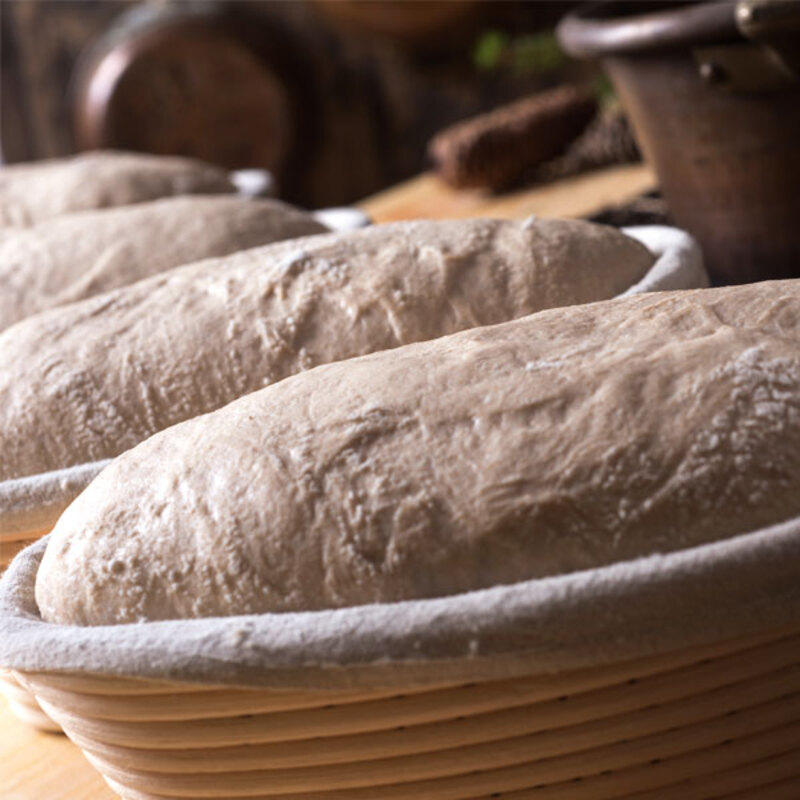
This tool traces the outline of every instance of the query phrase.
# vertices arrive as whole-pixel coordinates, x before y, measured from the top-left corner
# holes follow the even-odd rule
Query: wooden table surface
[[[0,699],[0,799],[5,800],[113,800],[118,796],[110,790],[101,777],[88,763],[78,748],[63,735],[39,732],[15,718],[5,701]]]
[[[446,218],[480,216],[522,218],[534,214],[545,216],[576,217],[588,215],[606,206],[624,203],[655,186],[654,174],[645,165],[633,165],[604,170],[535,189],[497,196],[478,191],[457,191],[448,187],[432,175],[426,174],[363,201],[359,206],[377,222],[416,218]],[[0,799],[5,800],[113,800],[116,796],[86,760],[78,748],[63,736],[35,731],[14,717],[4,700],[0,698]]]

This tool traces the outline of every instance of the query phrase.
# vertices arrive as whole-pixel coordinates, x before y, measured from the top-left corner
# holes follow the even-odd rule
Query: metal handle
[[[714,0],[716,1],[679,6],[665,10],[652,11],[649,2],[641,2],[634,5],[634,13],[627,5],[610,2],[593,3],[569,13],[558,26],[556,35],[567,54],[577,57],[602,57],[613,55],[650,52],[741,40],[741,34],[736,25],[735,16],[736,0]]]
[[[786,60],[785,47],[779,42],[794,38],[794,50],[800,53],[796,37],[800,29],[800,0],[715,0],[653,12],[649,11],[646,1],[635,5],[642,13],[630,13],[628,7],[607,2],[588,5],[568,14],[558,26],[558,37],[562,46],[571,56],[592,57],[702,46],[713,46],[745,41],[773,47],[776,39],[781,49],[781,57]]]
[[[736,24],[743,36],[750,40],[763,43],[768,42],[777,37],[782,38],[793,33],[800,31],[800,2],[796,0],[741,0],[737,4],[735,15]]]
[[[735,18],[738,29],[745,38],[768,49],[770,55],[776,66],[784,71],[787,76],[796,81],[800,79],[800,0],[741,0],[737,3]]]

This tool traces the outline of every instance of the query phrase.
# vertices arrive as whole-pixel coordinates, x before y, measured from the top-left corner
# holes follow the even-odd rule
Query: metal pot
[[[567,16],[558,27],[558,39],[569,54],[581,57],[601,57],[633,125],[644,154],[653,165],[675,221],[696,236],[703,248],[715,284],[740,283],[773,278],[800,277],[800,0],[725,0],[705,3],[603,3],[585,7]]]

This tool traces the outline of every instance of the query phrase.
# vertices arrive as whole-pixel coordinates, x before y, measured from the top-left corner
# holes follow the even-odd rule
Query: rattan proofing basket
[[[0,583],[0,667],[10,667],[121,797],[131,800],[270,798],[274,800],[461,800],[496,797],[538,800],[714,798],[797,798],[800,794],[800,520],[685,551],[446,598],[300,614],[278,614],[87,628],[47,624],[39,618],[32,587],[46,540],[24,551]]]
[[[787,633],[595,669],[494,681],[389,691],[272,691],[190,686],[185,684],[34,673],[19,674],[22,681],[121,797],[136,800],[171,798],[277,798],[288,800],[455,800],[496,797],[544,800],[602,798],[775,797],[765,787],[784,782],[787,797],[800,797],[800,634]]]

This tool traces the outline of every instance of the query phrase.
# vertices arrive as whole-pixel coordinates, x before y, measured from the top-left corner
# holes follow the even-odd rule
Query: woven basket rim
[[[438,598],[328,610],[88,627],[52,624],[42,621],[33,595],[36,574],[48,540],[47,536],[20,553],[0,582],[0,667],[28,672],[74,673],[231,686],[286,688],[353,688],[494,679],[586,668],[722,642],[800,626],[800,520],[799,516],[787,522],[720,541],[662,555],[653,555],[588,570]]]

